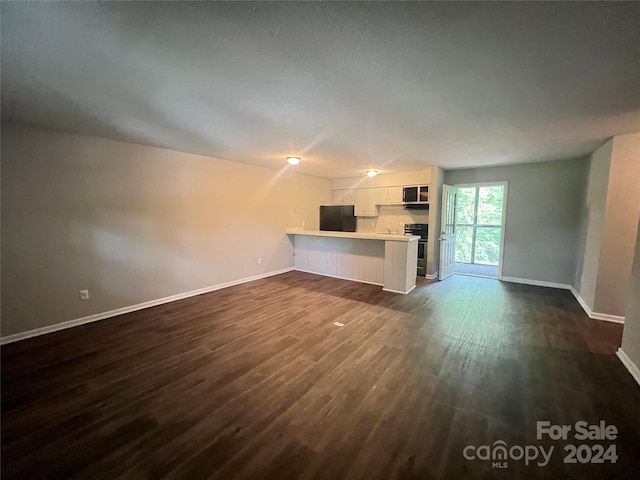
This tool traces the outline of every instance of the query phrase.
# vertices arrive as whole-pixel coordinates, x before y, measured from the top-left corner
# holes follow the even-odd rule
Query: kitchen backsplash
[[[390,228],[393,233],[404,233],[404,224],[409,223],[429,223],[429,210],[405,210],[401,205],[389,205],[387,206],[379,206],[379,217],[358,217],[356,227],[358,232],[384,232],[387,226]]]

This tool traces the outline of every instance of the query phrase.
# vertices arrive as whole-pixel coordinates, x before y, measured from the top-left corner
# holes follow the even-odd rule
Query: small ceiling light
[[[294,156],[290,156],[286,158],[288,159],[287,160],[290,165],[295,165],[299,164],[300,160],[300,157]]]
[[[375,177],[377,175],[378,171],[376,170],[368,170],[367,173],[368,176],[371,177]]]

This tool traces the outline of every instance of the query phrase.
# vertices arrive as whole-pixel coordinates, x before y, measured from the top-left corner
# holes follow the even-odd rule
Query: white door
[[[439,279],[442,280],[452,275],[455,269],[455,216],[457,188],[449,185],[443,185],[442,211],[440,244],[440,266]]]

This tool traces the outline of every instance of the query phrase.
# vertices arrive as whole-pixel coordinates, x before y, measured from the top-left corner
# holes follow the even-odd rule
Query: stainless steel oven
[[[419,235],[418,246],[417,271],[417,276],[425,276],[427,272],[426,268],[427,266],[428,229],[428,224],[405,224],[404,233],[412,235]]]

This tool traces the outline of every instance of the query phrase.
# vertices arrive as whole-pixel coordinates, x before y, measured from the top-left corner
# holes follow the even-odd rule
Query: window
[[[500,243],[502,231],[502,226],[504,191],[504,185],[489,185],[491,186],[467,187],[462,187],[458,190],[456,214],[456,262],[465,263],[491,265],[498,265],[500,256]]]

